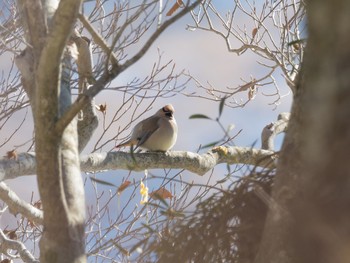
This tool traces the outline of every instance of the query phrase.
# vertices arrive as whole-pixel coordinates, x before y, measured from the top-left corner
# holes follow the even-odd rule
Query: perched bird
[[[172,148],[176,142],[178,130],[177,124],[173,114],[174,114],[174,107],[170,104],[165,106],[159,110],[152,116],[139,122],[134,128],[131,135],[131,138],[127,141],[123,143],[116,146],[117,148],[122,147],[129,146],[133,146],[135,151],[139,147],[152,151],[160,151],[165,152]]]

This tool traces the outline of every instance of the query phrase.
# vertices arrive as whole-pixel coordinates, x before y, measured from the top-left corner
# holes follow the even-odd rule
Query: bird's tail
[[[127,147],[130,146],[135,145],[138,143],[133,141],[133,140],[129,140],[125,142],[115,146],[115,148]]]
[[[118,145],[115,146],[115,148],[118,148],[130,146],[130,144],[126,142],[127,143],[122,143]]]

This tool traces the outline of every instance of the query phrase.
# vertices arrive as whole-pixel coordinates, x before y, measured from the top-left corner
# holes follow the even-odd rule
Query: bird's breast
[[[177,127],[176,120],[173,118],[172,120],[166,119],[168,120],[163,120],[163,119],[159,121],[159,127],[148,139],[141,147],[145,148],[152,151],[167,151],[173,147],[176,142],[177,138],[177,133],[178,129]]]

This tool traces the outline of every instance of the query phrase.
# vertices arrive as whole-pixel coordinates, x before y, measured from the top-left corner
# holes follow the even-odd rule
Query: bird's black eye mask
[[[167,117],[172,118],[173,116],[173,112],[168,110],[165,108],[163,108],[163,111]]]

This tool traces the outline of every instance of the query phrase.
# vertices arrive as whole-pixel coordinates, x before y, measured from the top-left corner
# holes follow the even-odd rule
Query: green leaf
[[[102,180],[91,177],[90,178],[91,180],[99,184],[106,185],[114,187],[118,187],[113,184]]]
[[[211,121],[211,118],[203,114],[195,114],[193,115],[192,115],[188,118],[191,119],[195,119],[199,118],[206,119],[210,119]]]
[[[219,117],[217,118],[220,118],[221,114],[222,114],[224,105],[225,105],[225,101],[227,97],[225,97],[221,99],[219,106]]]
[[[223,179],[216,181],[216,183],[221,184],[227,181],[227,180],[231,177],[226,175]]]
[[[205,145],[200,147],[202,148],[200,149],[204,149],[207,148],[212,147],[221,142],[221,139],[220,141],[216,141]]]
[[[226,164],[227,172],[228,170],[228,176],[231,172],[231,166],[228,164]]]

